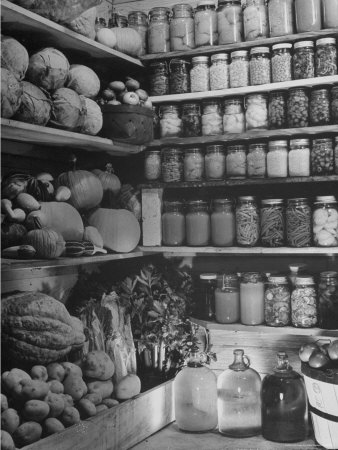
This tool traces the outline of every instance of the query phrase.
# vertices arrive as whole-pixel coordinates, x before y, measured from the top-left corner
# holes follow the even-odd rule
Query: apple
[[[108,88],[116,92],[122,92],[126,90],[126,88],[125,84],[121,81],[113,81],[108,84]]]
[[[328,356],[320,350],[315,350],[311,355],[308,362],[309,366],[313,368],[323,368],[327,366],[330,362],[330,360]]]
[[[102,93],[102,97],[106,100],[112,100],[116,98],[116,95],[114,91],[109,88],[105,88]]]
[[[131,91],[135,91],[139,89],[140,87],[140,83],[136,80],[130,77],[127,77],[125,84],[127,89]]]
[[[122,101],[124,104],[137,105],[138,105],[140,100],[138,95],[134,92],[127,92],[123,97]]]
[[[108,100],[107,104],[114,105],[121,105],[121,102],[117,101],[119,100],[114,99],[109,101]]]
[[[149,97],[146,91],[142,89],[138,89],[135,91],[136,93],[139,97],[141,101],[147,101],[148,97]]]
[[[328,354],[331,360],[336,361],[338,360],[338,340],[335,340],[331,342],[328,347]]]
[[[319,349],[318,345],[314,343],[307,343],[309,344],[304,344],[299,350],[299,358],[300,358],[302,362],[309,362],[310,357],[311,355],[314,351],[318,351]]]

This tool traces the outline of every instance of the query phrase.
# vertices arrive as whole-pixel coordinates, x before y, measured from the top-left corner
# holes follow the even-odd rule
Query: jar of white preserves
[[[190,86],[191,92],[204,92],[210,90],[209,64],[209,60],[208,56],[197,56],[192,58],[192,68],[190,72]]]
[[[225,89],[229,88],[229,71],[228,54],[222,53],[218,54],[211,55],[211,65],[209,70],[210,74],[210,89],[213,90]]]
[[[219,100],[215,99],[211,100],[206,100],[202,102],[202,134],[203,136],[223,134],[223,122],[222,118],[220,105]]]
[[[246,0],[244,7],[244,11],[243,15],[244,19],[244,32],[245,40],[248,41],[265,38],[269,37],[269,32],[268,13],[267,6],[265,0]]]
[[[249,178],[264,178],[266,175],[266,163],[267,143],[254,143],[249,145],[249,151],[247,155],[247,174]]]
[[[279,140],[275,141],[270,141],[268,145],[267,164],[267,172],[268,178],[272,178],[287,177],[288,173],[288,146],[287,141],[283,140]]]
[[[246,174],[246,150],[244,145],[232,145],[228,146],[226,159],[226,173],[227,177],[232,178],[245,178]]]
[[[218,41],[217,22],[217,15],[215,7],[215,2],[212,0],[200,0],[197,5],[194,18],[195,39],[195,43],[196,47],[213,45],[217,45]]]
[[[250,94],[245,97],[246,111],[245,113],[246,127],[247,130],[254,129],[268,129],[268,98],[267,94]]]
[[[317,196],[314,203],[313,216],[313,237],[315,246],[322,247],[327,247],[338,246],[338,205],[335,196]]]
[[[169,21],[170,9],[165,7],[155,7],[150,10],[149,15],[148,38],[148,53],[165,53],[170,51],[169,25]]]
[[[172,18],[170,22],[170,51],[176,51],[187,50],[195,48],[194,23],[193,15],[193,11],[192,7],[188,4],[175,4],[172,9],[173,13]]]
[[[172,137],[180,137],[182,134],[182,121],[180,115],[180,110],[178,105],[169,104],[167,105],[162,105],[159,110],[160,120],[160,134],[161,138]]]
[[[288,160],[289,176],[310,176],[310,146],[309,139],[291,139],[290,142],[290,150],[288,156]]]
[[[236,51],[231,53],[230,73],[230,87],[232,88],[241,87],[245,87],[249,86],[249,66],[248,51],[244,50],[239,50],[241,51]]]
[[[224,147],[223,145],[210,145],[206,147],[205,162],[205,175],[207,180],[220,180],[224,179],[225,173],[226,159]]]
[[[161,175],[161,151],[159,150],[149,150],[145,152],[144,168],[144,172],[146,180],[151,181],[155,181],[160,179]]]
[[[243,41],[243,14],[240,0],[220,0],[218,3],[217,15],[218,23],[218,43],[221,44],[237,43]]]
[[[336,0],[322,0],[323,16],[323,28],[337,28],[338,26],[338,1]]]
[[[204,173],[204,157],[203,153],[201,149],[196,147],[197,148],[191,148],[185,149],[184,154],[184,181],[198,181],[202,180]]]
[[[224,101],[223,129],[224,133],[241,133],[245,131],[245,121],[244,114],[243,99],[240,97],[235,97],[233,98],[226,98]]]
[[[294,33],[294,25],[295,21],[294,12],[294,0],[270,0],[268,3],[268,11],[269,21],[270,37],[273,37],[287,35]]]

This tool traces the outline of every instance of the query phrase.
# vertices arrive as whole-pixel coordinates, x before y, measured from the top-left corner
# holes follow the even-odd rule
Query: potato
[[[57,419],[53,417],[49,418],[47,418],[43,423],[43,434],[44,436],[48,436],[53,434],[64,430],[65,428],[63,424]]]
[[[8,402],[7,398],[5,394],[1,393],[1,412],[6,411],[4,410],[8,409]]]
[[[115,395],[118,400],[125,400],[131,398],[140,393],[141,389],[141,382],[139,378],[136,374],[129,374],[124,377],[116,384],[115,389]]]
[[[98,405],[98,404],[102,403],[102,396],[100,392],[96,392],[92,393],[86,394],[84,398],[90,400],[94,405]]]
[[[33,443],[37,441],[41,438],[42,432],[42,428],[40,424],[32,421],[28,421],[20,425],[14,432],[13,437],[15,443],[17,447],[21,447]]]
[[[76,375],[80,377],[84,376],[83,375],[82,370],[79,366],[74,364],[70,362],[63,362],[61,364],[65,370],[65,376],[70,375],[68,374]]]
[[[109,380],[105,381],[94,381],[87,383],[88,391],[88,393],[100,392],[103,400],[104,399],[110,397],[113,392],[114,388],[114,386],[112,380]]]
[[[49,408],[49,412],[48,417],[56,417],[60,416],[64,409],[66,405],[65,406],[65,401],[63,397],[59,394],[54,394],[56,393],[49,392],[46,397],[44,401],[48,404]]]
[[[109,408],[111,408],[115,406],[119,405],[119,401],[115,399],[110,398],[106,398],[102,400],[102,404],[106,405]]]
[[[31,379],[30,375],[28,373],[23,370],[16,368],[14,368],[9,372],[16,376],[21,380],[26,379]]]
[[[60,417],[61,422],[62,422],[65,427],[68,427],[75,424],[80,422],[80,414],[78,410],[74,407],[66,406]]]
[[[81,399],[87,392],[87,386],[82,378],[76,375],[68,374],[70,375],[67,375],[63,383],[64,387],[64,393],[67,394],[71,395],[71,396],[75,402]]]
[[[86,378],[90,378],[103,381],[108,380],[114,374],[115,368],[114,364],[110,357],[105,352],[101,351],[93,351],[85,355],[82,365],[83,374]]]
[[[96,406],[90,400],[82,398],[77,404],[77,408],[80,413],[81,420],[82,419],[86,419],[95,415],[96,415]]]
[[[46,383],[50,386],[49,387],[50,392],[52,392],[56,394],[64,393],[64,387],[62,383],[59,381],[54,379],[49,381]]]
[[[29,421],[41,422],[48,416],[50,409],[49,405],[45,402],[41,400],[37,400],[35,399],[33,400],[28,400],[25,404],[22,411],[23,416]]]
[[[30,372],[31,378],[34,379],[43,381],[47,381],[48,377],[47,367],[40,365],[36,365],[34,366],[33,366]]]
[[[7,431],[3,430],[1,430],[1,449],[4,450],[15,450],[15,445],[13,440],[11,436]]]
[[[67,406],[74,406],[74,401],[72,397],[68,394],[59,394],[63,399],[65,404],[65,408]]]
[[[108,409],[108,406],[104,404],[100,404],[96,406],[96,413],[99,413],[100,412]]]
[[[21,397],[26,400],[31,400],[35,399],[40,400],[44,399],[47,394],[49,390],[49,386],[46,382],[38,380],[23,380],[19,383],[23,386],[22,387]]]
[[[51,363],[47,365],[48,380],[56,380],[60,382],[62,382],[64,378],[66,373],[65,369],[61,364],[57,363]]]
[[[20,418],[17,411],[16,410],[12,408],[8,408],[2,413],[1,418],[1,429],[5,430],[6,431],[10,434],[12,435],[15,430],[19,427],[20,423]]]
[[[21,380],[26,379],[31,379],[29,375],[25,372],[22,371],[18,369],[13,369],[10,371],[4,372],[1,377],[1,380],[4,391],[8,394],[12,394],[12,392],[18,390],[21,392],[21,388],[22,389],[19,385]]]

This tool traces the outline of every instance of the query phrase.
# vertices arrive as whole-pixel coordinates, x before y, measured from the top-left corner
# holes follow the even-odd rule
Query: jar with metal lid
[[[281,44],[276,44],[272,46],[271,71],[272,69],[272,82],[277,82],[292,81],[292,58],[291,54],[292,44],[288,43],[283,43]]]
[[[250,94],[245,97],[245,101],[246,111],[245,113],[246,127],[247,130],[254,129],[268,129],[268,94]]]
[[[314,46],[314,41],[299,41],[294,44],[293,65],[293,76],[294,80],[312,78],[315,76]]]
[[[226,176],[229,178],[245,178],[246,174],[246,150],[245,145],[232,145],[228,146],[226,159]]]
[[[292,324],[294,327],[307,328],[315,327],[318,321],[317,300],[314,280],[312,276],[303,275],[305,276],[298,276],[295,281],[295,288],[291,295],[291,314]]]
[[[190,71],[190,78],[191,92],[204,92],[210,90],[209,62],[208,56],[197,56],[192,58],[192,68]]]
[[[243,99],[240,97],[236,97],[232,98],[225,98],[224,101],[223,129],[224,133],[241,133],[245,131],[245,121]]]
[[[264,323],[264,285],[263,274],[256,272],[247,272],[242,274],[240,284],[240,313],[241,323],[245,325],[259,325]]]
[[[313,237],[315,246],[320,247],[333,247],[338,246],[338,205],[335,196],[317,196],[314,203],[313,214]]]
[[[185,238],[185,225],[184,206],[182,202],[178,201],[164,201],[164,211],[162,215],[162,244],[169,246],[179,246],[184,244]]]
[[[148,54],[157,53],[166,53],[170,51],[169,19],[171,11],[169,8],[163,7],[154,7],[149,12],[148,39]]]
[[[180,59],[171,59],[169,63],[169,86],[170,94],[179,94],[186,93],[190,92],[190,83],[189,68],[190,64],[188,61]]]
[[[204,173],[204,156],[202,150],[198,146],[193,148],[189,148],[184,150],[184,181],[198,181],[202,180]]]
[[[310,125],[316,126],[323,125],[328,125],[330,122],[330,104],[329,93],[328,89],[324,89],[314,89],[311,91],[310,98],[309,114],[310,120]]]
[[[293,88],[288,91],[287,112],[287,120],[289,128],[303,127],[307,127],[309,124],[309,99],[308,94],[306,89],[302,88]]]
[[[233,246],[235,241],[235,216],[232,199],[224,198],[222,199],[217,199],[213,200],[212,204],[211,223],[211,239],[212,245],[219,247],[226,247]]]
[[[186,216],[186,241],[188,246],[205,246],[209,244],[211,232],[209,210],[207,201],[201,200],[190,200],[187,205],[188,210]]]
[[[318,287],[318,301],[319,327],[323,329],[337,329],[338,325],[338,272],[330,271],[320,272],[320,279]],[[217,312],[216,315],[217,318]]]
[[[223,145],[210,145],[206,147],[205,162],[205,175],[207,180],[220,180],[224,179],[225,173],[226,159],[224,147]]]
[[[190,4],[181,3],[183,4],[177,4],[172,7],[172,17],[170,23],[170,51],[176,51],[189,50],[195,48],[195,40],[194,25],[193,10]]]
[[[199,277],[201,294],[199,309],[200,311],[199,315],[201,319],[208,320],[215,320],[215,291],[217,283],[217,273],[201,273]]]
[[[251,85],[258,85],[271,83],[271,75],[270,52],[269,47],[253,47],[250,52],[250,62],[249,64],[250,82]]]
[[[162,180],[165,182],[176,182],[183,181],[183,154],[181,150],[177,148],[163,148],[161,158],[161,166]]]
[[[180,137],[182,134],[182,121],[180,117],[180,109],[178,105],[172,104],[166,104],[160,106],[159,112],[160,120],[160,134],[161,138],[172,137]]]
[[[312,244],[312,210],[310,204],[309,199],[305,198],[290,198],[287,203],[286,214],[286,229],[287,245],[294,248],[310,247]]]
[[[288,173],[288,144],[286,140],[278,140],[276,141],[270,141],[268,145],[267,164],[267,174],[268,178],[274,178],[287,177]]]
[[[217,45],[218,41],[217,22],[217,17],[216,8],[214,0],[199,0],[195,11],[194,20],[195,42],[196,47],[213,45]]]
[[[265,322],[267,326],[280,327],[290,325],[291,317],[290,291],[287,277],[283,275],[270,275],[266,284],[264,300],[265,310]]]
[[[202,136],[214,135],[218,135],[223,133],[223,120],[219,100],[216,99],[212,100],[206,100],[202,101]]]
[[[282,247],[285,243],[285,225],[284,202],[282,199],[263,199],[261,203],[260,216],[260,224],[261,228],[260,237],[262,245],[268,247]]]
[[[195,137],[201,135],[201,116],[200,105],[197,103],[184,103],[182,106],[182,113],[183,135],[185,137]]]
[[[217,277],[217,287],[215,291],[215,312],[216,322],[225,324],[229,323],[235,323],[239,321],[240,317],[240,309],[239,286],[239,282],[237,274],[224,274]]]
[[[322,24],[324,29],[329,28],[337,28],[338,26],[338,5],[337,0],[322,0]]]
[[[211,55],[211,65],[209,70],[210,78],[210,90],[214,90],[225,89],[229,88],[229,73],[228,54],[222,53],[218,54]]]
[[[218,3],[217,13],[218,27],[218,44],[228,44],[241,42],[244,40],[243,31],[243,13],[240,0],[220,0]]]
[[[128,27],[128,21],[127,17],[113,12],[111,15],[111,17],[108,22],[108,28],[115,28],[119,27],[120,28],[124,28]]]
[[[133,11],[128,14],[128,18],[129,28],[135,29],[139,34],[141,36],[142,44],[141,50],[138,55],[139,56],[145,55],[147,52],[147,41],[148,23],[148,19],[146,14],[142,11]]]
[[[313,175],[332,175],[334,172],[334,159],[332,139],[330,138],[319,138],[317,139],[313,139],[312,145],[311,160],[311,169]]]
[[[338,86],[334,86],[331,90],[331,120],[332,124],[338,124]]]
[[[291,139],[290,142],[290,149],[288,157],[289,176],[310,176],[310,143],[309,139]]]
[[[247,174],[249,178],[264,178],[266,175],[266,163],[267,143],[254,143],[249,145],[249,151],[247,155]]]
[[[145,153],[144,165],[144,169],[145,179],[148,181],[155,181],[160,179],[161,175],[161,150],[153,149],[155,150],[147,150]]]
[[[321,30],[322,26],[321,21],[321,0],[295,0],[295,9],[296,27],[297,33],[309,32],[313,31],[317,31]]]
[[[232,88],[249,86],[249,64],[248,51],[244,50],[239,50],[241,51],[236,51],[231,53],[231,61],[229,71],[230,87]]]
[[[294,11],[294,0],[270,0],[268,3],[268,13],[269,23],[270,37],[274,37],[287,35],[294,34],[294,26],[295,22]]]
[[[283,91],[274,91],[269,94],[268,118],[269,124],[269,129],[278,129],[285,128],[287,123],[286,102],[286,93]]]
[[[265,0],[246,0],[243,5],[244,10],[243,14],[244,20],[244,31],[245,41],[250,41],[259,39],[263,39],[269,37],[268,9]]]
[[[236,207],[236,237],[238,245],[248,247],[253,247],[258,243],[260,231],[259,216],[259,212],[256,200],[256,198],[252,196],[243,196],[238,198],[238,201]]]
[[[169,95],[169,76],[167,63],[164,61],[157,61],[159,62],[154,62],[149,65],[149,70],[150,92],[150,96],[154,96]]]
[[[335,139],[335,147],[334,152],[335,168],[335,174],[338,175],[338,136],[336,136]]]
[[[331,37],[332,38],[321,38],[316,41],[315,64],[315,72],[317,77],[322,76],[329,76],[337,74],[337,54],[336,39]],[[337,11],[338,9],[338,2],[337,4]]]

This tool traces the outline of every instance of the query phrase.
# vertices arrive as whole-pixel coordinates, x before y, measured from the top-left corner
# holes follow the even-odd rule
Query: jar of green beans
[[[288,200],[286,210],[286,229],[287,245],[291,247],[299,248],[312,246],[312,211],[308,198],[292,198]]]
[[[283,199],[265,199],[261,201],[260,217],[261,231],[260,236],[262,245],[268,247],[279,247],[284,245],[285,235],[284,203]]]
[[[238,200],[236,208],[236,237],[238,245],[248,247],[253,247],[258,243],[260,231],[259,216],[259,212],[257,204],[256,198],[252,196],[240,196]]]

